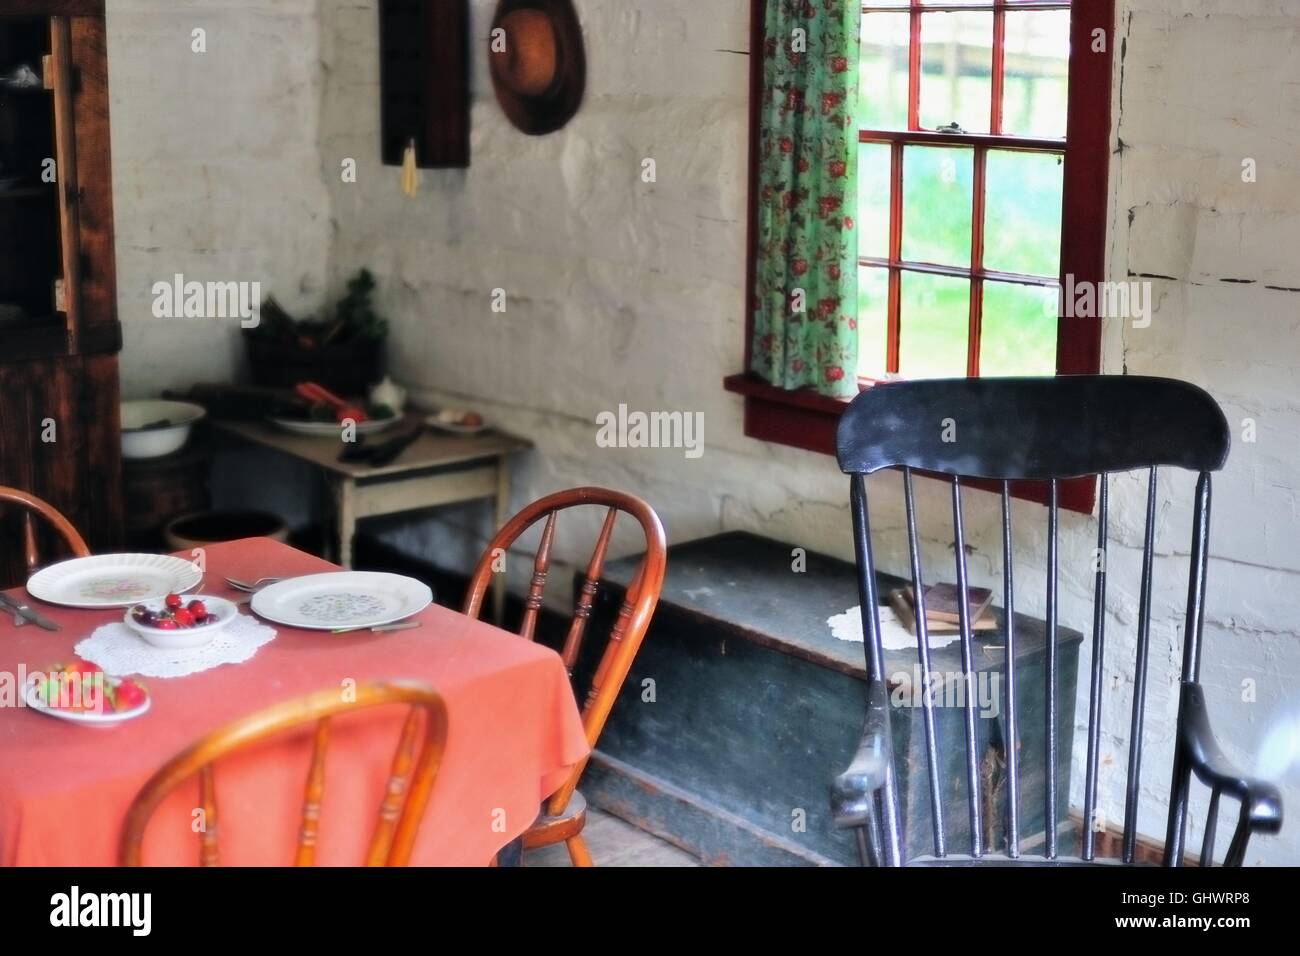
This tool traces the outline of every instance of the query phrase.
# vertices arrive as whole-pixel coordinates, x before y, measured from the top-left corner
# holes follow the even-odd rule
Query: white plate
[[[462,424],[458,419],[466,413],[443,410],[445,411],[426,416],[424,420],[427,425],[433,429],[453,434],[470,435],[477,434],[489,430],[489,425],[485,422],[478,425],[470,425]]]
[[[309,421],[272,417],[267,420],[279,428],[292,433],[316,437],[338,437],[342,427],[340,423],[332,422]],[[401,415],[395,415],[387,418],[373,419],[356,423],[356,435],[366,435],[382,431],[401,421]]]
[[[34,683],[29,683],[24,692],[24,700],[28,707],[45,715],[75,723],[102,726],[118,724],[142,715],[150,709],[153,697],[146,691],[144,702],[132,710],[108,713],[98,713],[48,707],[41,698]],[[106,682],[115,686],[121,683],[121,678],[106,678]]]
[[[150,599],[164,597],[169,593],[183,593],[195,587],[202,578],[202,573],[192,562],[172,556],[151,554],[107,554],[71,559],[48,566],[35,573],[27,582],[27,591],[33,598],[53,604],[81,608],[101,608],[124,607]]]
[[[220,597],[204,595],[181,595],[184,606],[194,599],[202,600],[209,613],[216,616],[216,621],[191,627],[169,630],[151,626],[138,622],[133,616],[136,605],[128,607],[123,618],[124,623],[138,634],[147,644],[167,650],[190,649],[203,646],[212,641],[217,634],[233,622],[238,616],[238,608],[235,603]],[[164,606],[162,598],[139,603],[156,612]]]
[[[365,628],[402,620],[422,610],[433,602],[429,586],[413,578],[389,573],[352,571],[322,573],[287,579],[259,590],[252,598],[251,609],[260,616],[275,623],[307,629]]]

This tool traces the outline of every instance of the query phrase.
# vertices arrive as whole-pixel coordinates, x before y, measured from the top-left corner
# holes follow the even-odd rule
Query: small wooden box
[[[468,0],[379,0],[382,161],[387,165],[401,165],[407,143],[415,143],[417,165],[422,168],[469,167]]]

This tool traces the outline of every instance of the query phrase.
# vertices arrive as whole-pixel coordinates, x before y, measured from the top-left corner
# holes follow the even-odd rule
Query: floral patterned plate
[[[259,590],[252,598],[251,607],[254,613],[274,623],[308,629],[367,628],[401,620],[419,612],[432,603],[432,592],[428,586],[413,578],[389,573],[348,571],[320,573],[287,579]]]
[[[103,608],[126,607],[139,602],[163,597],[169,593],[183,593],[195,587],[202,580],[202,573],[192,561],[170,556],[151,554],[105,554],[66,560],[41,569],[27,581],[27,591],[33,598],[53,604],[81,608]]]

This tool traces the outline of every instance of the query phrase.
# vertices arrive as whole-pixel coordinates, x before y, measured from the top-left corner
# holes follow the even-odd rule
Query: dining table
[[[274,625],[277,635],[248,659],[177,678],[141,678],[152,700],[148,712],[117,725],[89,726],[66,722],[24,705],[19,676],[74,658],[73,646],[103,625],[122,619],[123,609],[84,609],[29,602],[59,626],[53,632],[0,615],[0,865],[114,866],[124,815],[140,788],[167,760],[198,739],[236,719],[316,690],[394,679],[423,682],[440,692],[449,713],[446,747],[411,859],[413,865],[486,866],[533,823],[543,800],[560,786],[590,751],[566,670],[553,650],[434,603],[413,618],[420,626],[399,631],[336,633]],[[220,862],[237,865],[289,865],[294,858],[310,757],[311,726],[215,762]],[[334,718],[326,761],[317,856],[319,865],[359,865],[365,858],[402,724],[405,709],[391,707]],[[249,581],[339,570],[335,565],[270,538],[253,538],[207,546],[201,592],[234,600],[248,597],[226,585],[226,576]],[[154,814],[143,844],[145,865],[193,865],[199,860],[199,840],[193,824],[199,802],[197,780],[175,789]],[[19,588],[8,593],[31,600]]]

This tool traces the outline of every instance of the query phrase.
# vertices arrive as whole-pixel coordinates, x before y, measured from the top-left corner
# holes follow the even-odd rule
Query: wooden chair
[[[218,863],[218,820],[213,763],[223,756],[261,744],[271,737],[307,724],[315,723],[311,761],[307,777],[295,866],[313,866],[323,797],[325,757],[333,716],[388,705],[411,705],[401,733],[365,864],[369,866],[406,866],[441,762],[447,731],[446,705],[434,690],[418,683],[393,681],[358,685],[352,701],[344,701],[341,689],[331,688],[285,702],[236,721],[200,739],[167,763],[143,786],[127,812],[119,846],[119,864],[125,866],[141,866],[142,841],[151,816],[172,790],[197,775],[205,825],[200,835],[199,865],[214,866]]]
[[[1202,650],[1212,473],[1223,466],[1231,443],[1224,415],[1208,393],[1181,381],[1131,376],[1075,376],[1051,378],[931,380],[888,384],[860,393],[843,416],[837,438],[838,462],[851,479],[851,501],[869,682],[865,731],[852,765],[832,785],[832,809],[838,825],[854,828],[864,864],[894,866],[906,863],[885,678],[865,476],[886,468],[902,468],[913,594],[917,595],[918,657],[922,688],[932,688],[922,575],[912,484],[913,469],[951,476],[956,581],[964,597],[968,581],[961,495],[965,478],[992,480],[1001,491],[1005,660],[1001,701],[1007,781],[1004,853],[983,845],[982,798],[976,739],[972,635],[964,600],[960,602],[960,645],[965,687],[964,723],[967,805],[971,836],[970,853],[956,853],[948,846],[938,773],[935,707],[930,691],[921,695],[934,853],[909,862],[934,865],[1016,861],[1052,864],[1086,864],[1096,860],[1095,818],[1104,685],[1108,472],[1147,469],[1145,532],[1132,673],[1134,684],[1121,862],[1134,863],[1150,630],[1157,505],[1157,469],[1163,465],[1197,472],[1179,705],[1163,864],[1181,865],[1192,774],[1211,790],[1200,865],[1211,865],[1220,797],[1225,794],[1240,801],[1241,811],[1224,864],[1241,865],[1251,833],[1277,833],[1283,820],[1280,796],[1275,786],[1244,777],[1228,765],[1211,732],[1199,676]],[[1063,755],[1068,774],[1071,748],[1057,744],[1057,672],[1058,485],[1063,479],[1100,474],[1090,681],[1082,836],[1077,858],[1058,854],[1057,763]],[[1040,856],[1021,855],[1019,833],[1020,806],[1015,649],[1010,482],[1023,479],[1047,482],[1045,721],[1046,726],[1045,847]]]
[[[35,524],[33,520],[33,512],[49,522],[75,556],[88,556],[90,551],[84,540],[71,523],[55,508],[40,498],[12,487],[0,486],[0,504],[14,504],[23,510],[23,547],[26,566],[29,573],[36,569],[40,561]]]
[[[585,575],[560,656],[572,677],[581,648],[614,526],[620,511],[631,515],[640,525],[647,545],[585,695],[577,693],[588,744],[595,746],[647,630],[662,588],[666,564],[665,534],[658,516],[646,502],[632,495],[595,487],[585,487],[554,493],[529,505],[516,515],[491,539],[473,574],[464,605],[464,614],[478,618],[500,556],[532,525],[545,519],[519,631],[522,637],[533,640],[549,569],[558,513],[569,508],[590,505],[608,509]],[[585,760],[576,767],[564,785],[547,800],[543,814],[523,836],[525,849],[565,842],[574,866],[594,865],[581,833],[586,821],[586,802],[576,787],[586,764]]]

